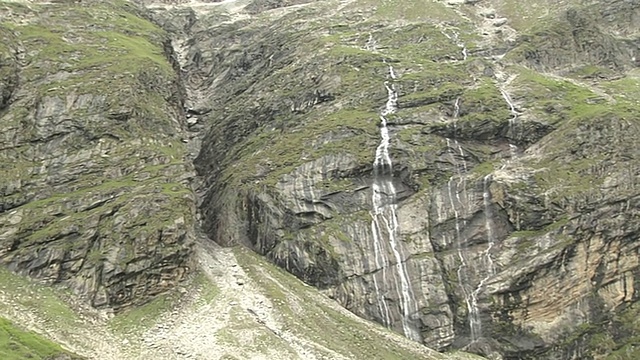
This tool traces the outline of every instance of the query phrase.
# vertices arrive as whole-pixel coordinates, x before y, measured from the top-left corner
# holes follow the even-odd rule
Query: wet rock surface
[[[3,160],[0,208],[0,260],[15,272],[66,285],[98,307],[121,307],[140,302],[175,285],[188,271],[196,220],[211,239],[222,245],[245,245],[324,293],[354,313],[402,333],[405,319],[417,324],[423,344],[438,349],[463,348],[490,358],[519,359],[598,358],[610,353],[633,354],[638,329],[632,320],[638,311],[639,155],[635,142],[640,132],[638,67],[640,6],[624,0],[586,4],[567,0],[550,7],[542,0],[520,5],[526,9],[516,12],[511,1],[457,1],[395,4],[360,1],[257,1],[148,4],[149,11],[135,5],[49,4],[35,10],[19,4],[4,5],[0,52],[0,156]],[[398,243],[374,241],[378,180],[374,164],[381,141],[381,113],[389,136],[388,152],[392,165],[385,174],[386,206],[394,210],[384,232],[397,234]],[[53,30],[44,25],[71,16],[76,20]],[[396,111],[387,112],[390,87],[397,96]]]
[[[636,302],[637,252],[637,155],[637,149],[629,147],[638,132],[638,113],[615,87],[618,81],[629,81],[637,89],[635,63],[637,32],[629,22],[638,9],[626,1],[583,7],[562,8],[531,27],[504,30],[521,33],[514,39],[491,31],[482,42],[468,37],[469,20],[458,16],[470,4],[434,5],[430,11],[451,12],[453,26],[438,25],[426,15],[413,22],[393,23],[394,10],[381,6],[375,9],[346,5],[330,18],[335,30],[328,30],[322,6],[275,15],[272,22],[242,22],[192,33],[193,51],[185,58],[188,75],[211,103],[224,103],[202,118],[211,125],[195,164],[205,184],[201,206],[206,232],[221,244],[244,243],[334,299],[358,315],[384,324],[390,311],[390,327],[401,333],[405,309],[391,245],[384,244],[385,261],[379,262],[372,238],[372,206],[373,160],[379,140],[378,115],[386,102],[385,82],[393,82],[398,94],[398,111],[389,116],[390,146],[403,267],[407,269],[416,308],[409,316],[419,324],[424,344],[437,348],[461,347],[495,358],[565,358],[570,353],[596,357],[598,350],[584,340],[611,335],[593,322],[608,322]],[[488,27],[513,27],[504,7],[489,11]],[[398,79],[389,77],[387,64],[392,64]],[[619,337],[613,346],[623,347],[626,341]],[[351,20],[360,16],[370,20],[360,23]],[[603,73],[602,83],[590,73]],[[607,266],[610,256],[621,261]],[[602,21],[602,12],[615,21]]]

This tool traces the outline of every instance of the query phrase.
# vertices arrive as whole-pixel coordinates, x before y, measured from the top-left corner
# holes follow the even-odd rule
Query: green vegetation
[[[276,184],[280,176],[291,171],[297,166],[304,162],[303,157],[308,161],[319,158],[324,155],[345,152],[355,156],[362,162],[372,162],[375,148],[371,144],[377,130],[376,126],[379,121],[378,114],[352,109],[346,109],[325,115],[319,119],[307,118],[307,122],[296,130],[283,133],[276,131],[258,130],[258,134],[250,138],[245,142],[236,146],[232,153],[236,153],[241,160],[227,169],[228,174],[240,182],[240,177],[253,177],[259,166],[271,168],[267,178],[262,182],[272,186]],[[352,137],[340,137],[336,140],[322,140],[328,134],[339,134],[343,131],[353,133]]]
[[[446,7],[443,3],[421,0],[408,0],[403,2],[402,7],[391,1],[359,0],[347,6],[347,9],[371,9],[375,20],[380,21],[397,21],[399,18],[405,21],[434,22],[438,21],[459,22],[462,18],[452,8]]]
[[[180,295],[175,291],[168,294],[159,295],[147,303],[125,311],[119,314],[110,321],[111,327],[116,331],[123,334],[131,332],[141,332],[145,329],[152,327],[162,314],[169,311],[175,305],[178,300]]]
[[[369,329],[365,325],[342,314],[318,302],[303,283],[281,269],[270,264],[260,257],[242,248],[236,248],[235,254],[240,264],[247,273],[264,291],[283,313],[283,321],[285,326],[295,332],[311,338],[322,346],[342,354],[365,358],[369,357],[389,360],[414,358],[415,354],[401,348],[394,347],[392,342],[379,342]],[[304,326],[298,319],[305,318]]]
[[[81,321],[77,315],[62,299],[63,292],[50,287],[43,286],[28,278],[14,274],[3,267],[0,267],[0,291],[21,307],[29,309],[53,328],[54,327],[62,331],[67,331],[79,325]]]
[[[145,304],[128,309],[118,314],[110,320],[109,324],[112,330],[120,334],[138,334],[154,326],[157,321],[161,320],[161,316],[169,312],[185,300],[185,292],[178,289],[173,289],[167,293],[159,295],[149,301]],[[198,293],[196,306],[203,306],[215,301],[219,294],[219,290],[215,284],[213,284],[205,274],[199,270],[191,275],[192,276],[181,285],[191,290],[188,291]]]
[[[592,79],[607,78],[615,76],[615,73],[610,69],[601,66],[591,65],[587,65],[578,68],[572,71],[571,76],[581,79]]]
[[[41,360],[50,359],[57,356],[65,355],[76,358],[69,353],[65,351],[58,345],[34,333],[21,330],[6,319],[0,317],[0,357],[4,360],[21,360],[26,359]]]
[[[547,226],[542,230],[519,231],[512,233],[510,237],[515,238],[515,248],[517,252],[513,258],[513,261],[521,261],[519,260],[530,261],[533,257],[550,252],[555,252],[559,250],[570,252],[573,245],[581,240],[574,236],[570,236],[559,231],[553,231],[567,222],[563,219]],[[548,240],[552,244],[544,245]]]
[[[110,261],[116,272],[141,273],[139,281],[154,276],[143,269],[166,266],[160,262],[174,254],[186,258],[188,240],[180,240],[181,232],[187,232],[194,219],[191,190],[179,180],[190,168],[184,163],[185,149],[176,120],[180,110],[177,76],[163,49],[169,35],[141,16],[137,7],[125,1],[84,4],[79,2],[31,3],[27,6],[3,2],[0,6],[3,15],[0,25],[1,59],[9,47],[25,48],[21,54],[20,91],[27,95],[14,98],[11,104],[2,114],[3,131],[7,133],[5,150],[0,152],[0,176],[11,188],[3,205],[8,204],[21,220],[13,226],[11,261],[23,270],[30,269],[33,276],[58,279],[90,298],[101,285],[110,284],[111,280],[91,281],[100,275],[101,264]],[[74,258],[74,271],[46,265]],[[133,301],[145,301],[144,296],[138,293]],[[113,289],[106,289],[106,296],[113,296]],[[32,265],[36,260],[46,262],[41,265]],[[148,288],[141,284],[142,294]]]
[[[601,334],[600,338],[592,339],[592,345],[594,345],[594,351],[606,355],[605,360],[630,360],[640,358],[640,324],[637,319],[640,318],[640,303],[636,302],[625,306],[627,307],[613,317],[613,327],[616,337],[605,334]]]
[[[640,100],[640,71],[636,70],[631,72],[624,77],[616,80],[601,82],[600,85],[606,92],[615,97],[617,101],[628,102],[637,105]]]
[[[513,68],[519,74],[515,82],[522,93],[522,97],[526,95],[533,105],[531,110],[539,114],[545,118],[549,124],[556,125],[560,122],[566,120],[581,119],[595,116],[600,113],[607,111],[612,107],[607,102],[598,100],[598,96],[586,87],[577,85],[567,80],[550,78],[531,70],[520,67]]]
[[[500,91],[494,83],[488,80],[485,80],[477,86],[464,92],[461,98],[463,107],[470,110],[459,118],[461,125],[469,122],[477,126],[486,122],[503,123],[507,121],[511,116],[509,108]]]
[[[98,5],[94,4],[90,7],[77,3],[31,5],[31,10],[22,7],[18,12],[37,12],[38,16],[37,21],[22,26],[7,21],[3,25],[12,29],[24,44],[39,50],[34,56],[44,66],[45,61],[58,60],[70,61],[68,65],[79,72],[86,70],[97,68],[121,75],[136,72],[146,67],[155,66],[167,73],[172,71],[159,45],[165,35],[157,26],[131,13],[134,7],[125,3],[105,2]],[[31,75],[40,75],[42,70],[39,65],[28,68]],[[91,24],[95,29],[86,30],[86,24]],[[15,7],[13,3],[4,3],[4,6]]]
[[[172,96],[168,83],[174,82],[176,76],[164,53],[163,44],[168,35],[150,22],[131,13],[136,8],[126,3],[103,2],[89,7],[79,3],[49,4],[32,4],[30,9],[11,3],[3,3],[3,7],[9,7],[18,13],[29,15],[38,14],[29,23],[5,21],[0,26],[12,30],[24,47],[35,50],[28,52],[28,64],[21,73],[22,81],[36,87],[34,91],[41,97],[65,98],[70,94],[90,94],[100,99],[104,106],[108,104],[119,104],[123,112],[133,120],[131,124],[119,124],[110,128],[110,132],[121,138],[130,137],[132,132],[142,134],[148,127],[144,118],[152,118],[156,129],[173,129],[169,115],[171,111],[166,100]],[[98,108],[88,115],[104,113],[105,108]],[[65,76],[50,76],[61,71]],[[100,107],[95,100],[90,105]],[[140,82],[144,91],[140,91]]]
[[[560,3],[553,0],[519,1],[521,0],[507,0],[496,3],[496,8],[498,15],[503,16],[509,19],[509,25],[517,30],[522,31],[526,30],[539,23],[541,18],[552,18],[556,16],[564,10],[570,5],[579,4],[581,0],[571,0]]]
[[[330,92],[340,100],[340,106],[326,107],[322,105],[302,114],[280,113],[266,126],[258,127],[243,141],[236,142],[230,153],[234,154],[232,164],[225,167],[223,178],[235,184],[275,186],[282,175],[292,171],[296,166],[329,154],[343,153],[355,156],[360,163],[371,163],[378,138],[379,111],[384,105],[387,95],[384,82],[389,76],[385,59],[403,71],[395,84],[400,93],[398,118],[417,115],[428,108],[435,110],[444,102],[450,102],[464,93],[464,86],[473,83],[466,63],[449,63],[437,62],[443,58],[459,58],[461,49],[455,41],[446,37],[440,29],[431,24],[412,24],[402,27],[402,31],[385,32],[371,29],[372,24],[362,23],[354,27],[337,23],[327,35],[306,41],[304,45],[313,55],[307,61],[323,71],[325,78],[339,79]],[[300,83],[291,84],[291,76],[299,77],[303,69],[299,69],[295,67],[281,69],[270,75],[265,82],[274,96],[280,96],[293,102],[308,90],[300,87]],[[400,135],[403,140],[419,141],[425,145],[419,152],[430,152],[441,139],[437,138],[428,143],[403,129]],[[364,49],[369,33],[385,51],[379,52]],[[488,99],[474,90],[469,93],[470,100],[482,102]],[[508,108],[501,102],[499,107],[503,113],[508,113]],[[341,188],[323,183],[322,187]],[[238,114],[237,119],[251,116]],[[494,94],[502,101],[494,86]],[[452,35],[454,30],[448,29],[447,34]],[[433,4],[421,4],[429,8]]]
[[[624,304],[624,308],[614,314],[606,314],[606,319],[597,324],[589,323],[585,323],[579,326],[564,338],[562,345],[567,347],[576,346],[582,346],[585,350],[585,355],[598,359],[611,360],[636,360],[640,355],[640,325],[637,320],[640,315],[640,303],[634,303],[632,304]]]
[[[103,204],[111,208],[126,210],[131,199],[138,196],[145,196],[154,198],[159,202],[168,202],[173,205],[165,209],[157,209],[155,215],[151,219],[145,217],[146,226],[143,231],[152,232],[167,225],[164,221],[171,221],[175,218],[173,211],[180,210],[184,213],[189,213],[189,200],[191,196],[191,190],[178,183],[165,183],[166,179],[161,173],[174,164],[167,164],[158,166],[150,166],[137,173],[111,180],[102,177],[94,178],[87,176],[84,180],[84,187],[79,187],[76,191],[68,193],[57,192],[46,198],[28,203],[20,208],[24,213],[25,220],[21,225],[27,242],[47,242],[57,235],[67,233],[88,224],[100,217],[104,210],[105,206],[93,206],[89,203],[85,204],[86,210],[77,205],[93,198],[96,204]],[[145,172],[149,175],[147,179],[136,181],[136,177]],[[103,183],[92,184],[93,179]]]
[[[471,171],[479,177],[483,177],[493,172],[495,167],[495,166],[494,162],[488,161],[481,163],[476,166]]]

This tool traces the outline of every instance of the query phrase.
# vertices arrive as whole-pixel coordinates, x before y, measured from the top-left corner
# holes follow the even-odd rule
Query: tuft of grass
[[[26,331],[19,328],[6,319],[0,317],[0,358],[4,360],[22,360],[26,359],[39,360],[51,359],[61,357],[76,359],[80,358],[66,351],[60,346],[46,339],[35,333]]]
[[[154,325],[155,323],[163,313],[167,312],[175,305],[178,300],[180,295],[176,291],[169,293],[160,295],[154,298],[146,304],[132,308],[120,313],[110,320],[109,326],[117,332],[123,334],[139,332]]]

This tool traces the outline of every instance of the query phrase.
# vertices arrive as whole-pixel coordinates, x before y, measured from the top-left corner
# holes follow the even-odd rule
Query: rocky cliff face
[[[513,2],[406,2],[401,5],[355,2],[313,4],[246,20],[228,21],[218,26],[191,30],[183,59],[186,80],[196,88],[201,100],[191,105],[200,121],[209,125],[196,166],[204,182],[201,208],[206,232],[220,244],[244,243],[310,284],[320,288],[352,312],[409,335],[405,324],[418,328],[420,341],[435,348],[464,347],[498,358],[587,358],[631,350],[629,331],[614,330],[636,311],[638,276],[638,150],[633,145],[638,133],[638,4],[622,1],[584,5],[566,3],[545,14],[541,3],[524,5]],[[386,118],[392,169],[383,196],[394,210],[384,221],[377,219],[380,185],[374,164],[381,155],[381,114]],[[397,111],[387,112],[389,101],[396,101]]]
[[[0,261],[14,271],[55,283],[63,283],[98,307],[120,307],[137,302],[172,287],[183,277],[193,238],[194,209],[193,198],[187,184],[192,173],[191,166],[184,161],[182,95],[178,77],[170,60],[172,55],[168,35],[150,22],[138,16],[142,10],[129,4],[89,3],[25,4],[3,2],[0,6],[0,60],[1,126],[0,149]]]
[[[244,244],[323,292],[354,313],[437,349],[465,348],[497,359],[637,358],[639,263],[639,155],[635,140],[640,135],[639,108],[640,5],[633,1],[456,1],[251,1],[147,3],[151,11],[124,1],[41,4],[2,3],[0,33],[0,154],[3,164],[0,168],[0,260],[15,272],[66,285],[98,307],[119,308],[140,302],[175,285],[187,272],[197,216],[209,237],[222,245]],[[189,157],[195,157],[195,179]]]

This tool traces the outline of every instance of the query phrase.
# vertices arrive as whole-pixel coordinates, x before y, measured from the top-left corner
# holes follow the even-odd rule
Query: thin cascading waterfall
[[[455,203],[452,189],[453,183],[453,177],[451,177],[447,184],[449,201],[454,213],[456,237],[456,249],[460,264],[456,272],[459,285],[462,291],[469,315],[473,312],[472,294],[467,288],[468,278],[467,274],[468,268],[463,249],[463,240],[461,236],[460,217]],[[473,333],[473,325],[470,318],[470,324]]]
[[[455,135],[456,121],[458,119],[460,111],[460,97],[457,97],[454,103],[454,112],[453,116],[454,120],[454,135]]]
[[[369,37],[367,42],[365,45],[365,49],[369,51],[375,51],[377,46],[377,43],[372,34],[369,34]]]
[[[501,94],[507,103],[509,107],[511,115],[509,122],[509,131],[510,135],[514,138],[516,137],[516,127],[519,114],[518,113],[514,105],[510,96],[504,89],[500,89]],[[511,158],[516,158],[518,149],[516,145],[509,143]]]
[[[460,224],[459,214],[454,203],[451,188],[451,178],[448,184],[448,192],[456,223],[457,251],[460,262],[457,272],[459,282],[467,307],[471,342],[477,341],[482,335],[482,325],[478,303],[478,297],[488,279],[495,274],[494,262],[491,256],[491,251],[495,243],[492,221],[490,185],[491,175],[483,177],[483,203],[488,246],[483,255],[486,261],[487,273],[472,292],[467,289],[468,280],[467,269],[467,263],[464,255],[460,230]],[[509,131],[514,137],[518,114],[510,97],[506,91],[500,89],[502,95],[509,106],[512,117],[509,121]],[[454,31],[452,36],[442,32],[448,38],[452,40],[462,49],[463,61],[468,59],[468,54],[466,45],[458,40],[460,35]],[[457,134],[457,122],[460,112],[460,98],[457,97],[454,104],[454,136]],[[466,177],[461,174],[460,168],[452,154],[453,164],[457,171],[460,178],[458,186],[462,185],[466,195]],[[454,138],[454,143],[462,160],[462,169],[466,174],[467,168],[464,152],[458,141]],[[510,143],[510,150],[513,158],[517,153],[517,147]],[[456,197],[458,204],[462,205],[459,194],[456,188]],[[447,146],[451,150],[451,141],[447,138]]]
[[[450,139],[446,139],[452,158],[453,165],[457,170],[458,175],[461,180],[457,185],[454,185],[452,175],[447,184],[449,201],[454,214],[456,237],[456,250],[460,263],[456,272],[459,284],[467,308],[469,325],[472,341],[475,335],[479,332],[479,313],[472,289],[467,288],[471,286],[468,274],[468,266],[465,255],[464,243],[465,239],[462,238],[461,225],[465,221],[460,219],[460,214],[455,200],[464,211],[463,203],[460,198],[458,188],[461,184],[466,187],[464,180],[465,176],[460,171],[461,166],[457,163],[455,155],[458,149],[463,160],[463,166],[466,172],[466,162],[464,159],[464,153],[459,143],[455,141],[457,149],[453,149],[452,144]],[[456,190],[451,190],[453,186]]]
[[[471,286],[468,274],[468,265],[464,253],[464,249],[463,245],[465,240],[461,237],[460,222],[461,222],[459,213],[453,200],[452,185],[453,176],[449,181],[448,186],[449,197],[452,208],[454,212],[457,243],[456,246],[460,264],[457,270],[459,284],[462,291],[467,308],[469,328],[472,342],[477,340],[480,336],[482,327],[478,305],[477,303],[478,289],[470,290],[467,286]],[[463,203],[460,197],[461,192],[457,190],[462,186],[462,191],[465,196],[465,201],[467,201],[466,192],[466,179],[467,167],[465,154],[463,149],[459,142],[454,138],[453,143],[455,150],[452,146],[451,139],[446,139],[452,158],[452,162],[456,170],[460,180],[456,186],[455,197],[460,207],[464,211]],[[454,136],[457,132],[457,121],[460,111],[460,98],[456,98],[454,105]],[[456,160],[456,155],[460,155],[461,165]],[[466,225],[464,220],[462,220],[463,225]]]
[[[441,29],[441,33],[446,37],[454,42],[457,46],[461,48],[461,53],[463,57],[463,61],[466,61],[468,57],[468,51],[465,44],[459,40],[459,34],[456,30],[452,31],[452,35],[449,35],[446,31],[442,30]]]
[[[378,223],[372,220],[371,228],[373,239],[374,258],[376,269],[381,269],[382,275],[382,280],[386,279],[386,263],[388,263],[381,241],[381,230]],[[391,324],[391,318],[390,311],[375,274],[373,276],[374,290],[375,290],[378,303],[378,307],[382,320],[384,326],[388,328]],[[382,191],[381,190],[374,180],[373,187],[374,194]],[[375,202],[381,200],[374,195],[373,200],[375,209],[379,205]]]
[[[474,323],[471,329],[471,338],[472,342],[478,340],[482,335],[482,323],[479,315],[478,302],[478,296],[484,289],[486,283],[495,273],[495,265],[492,257],[491,252],[496,242],[492,221],[493,217],[491,208],[492,202],[490,190],[490,185],[492,178],[490,173],[483,178],[483,201],[485,220],[485,228],[487,235],[487,247],[484,254],[487,272],[471,295],[471,303],[473,310],[473,314],[470,314],[470,323]]]
[[[488,275],[489,276],[495,275],[495,268],[494,263],[491,256],[491,251],[494,246],[496,241],[494,233],[493,224],[493,216],[491,207],[492,203],[490,188],[492,178],[492,174],[487,174],[483,179],[483,201],[485,220],[485,227],[487,235],[487,241],[488,245],[485,253],[485,257],[487,261]]]
[[[416,341],[421,341],[421,336],[411,316],[418,311],[405,261],[402,247],[398,240],[399,225],[397,216],[396,191],[393,181],[392,163],[389,151],[390,136],[388,126],[387,116],[396,112],[398,96],[394,84],[385,80],[384,85],[388,95],[384,110],[380,114],[381,125],[380,130],[381,141],[376,149],[374,164],[374,179],[372,187],[372,202],[373,206],[371,227],[373,234],[374,249],[377,267],[383,269],[392,263],[384,250],[386,244],[393,255],[395,262],[393,276],[395,288],[398,294],[402,327],[405,336]],[[378,295],[379,307],[387,326],[391,326],[390,311],[386,299],[382,294],[384,290],[380,285],[386,287],[386,283],[379,284],[374,275],[374,284]],[[389,76],[393,81],[397,76],[392,66],[388,64]]]

